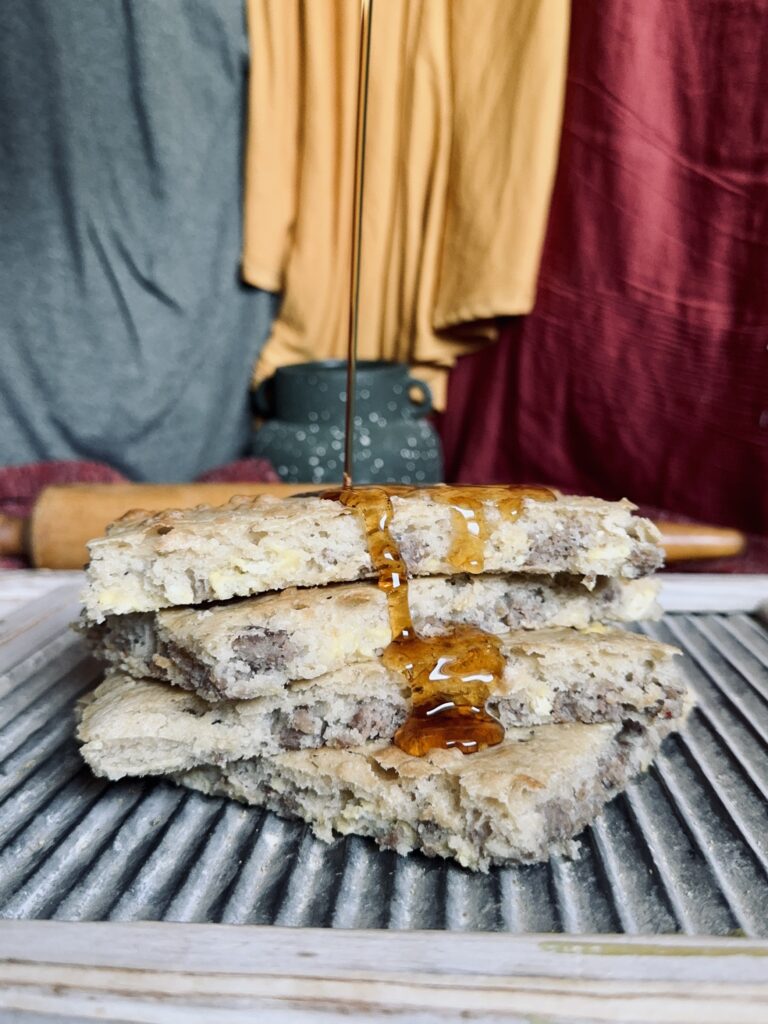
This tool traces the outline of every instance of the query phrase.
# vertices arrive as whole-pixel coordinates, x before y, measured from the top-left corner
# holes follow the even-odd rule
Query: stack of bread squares
[[[658,616],[656,570],[662,563],[658,532],[627,503],[565,496],[536,487],[408,488],[350,488],[318,496],[239,498],[224,506],[127,515],[91,544],[82,629],[107,670],[105,679],[80,705],[79,733],[83,755],[95,773],[114,779],[134,775],[166,775],[183,785],[304,819],[326,841],[342,833],[372,837],[381,847],[453,858],[469,869],[546,859],[551,853],[574,851],[574,838],[631,779],[648,766],[664,736],[682,725],[690,703],[674,648],[616,625]]]

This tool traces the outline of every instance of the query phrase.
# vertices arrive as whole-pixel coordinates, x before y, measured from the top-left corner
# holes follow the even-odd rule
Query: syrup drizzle
[[[391,498],[423,493],[452,509],[452,534],[448,560],[459,571],[478,573],[484,570],[484,545],[489,533],[484,502],[493,501],[502,516],[517,518],[526,498],[543,501],[554,501],[554,494],[546,488],[510,487],[439,487],[422,488],[392,485],[383,487],[348,487],[321,495],[357,511],[364,523],[370,556],[380,587],[387,596],[392,640],[381,656],[384,664],[404,675],[410,685],[411,705],[407,719],[394,736],[394,743],[409,755],[422,756],[436,748],[455,748],[467,755],[503,741],[504,727],[484,709],[501,678],[505,664],[497,638],[476,628],[457,625],[444,635],[424,639],[414,629],[408,599],[408,572],[390,528],[393,514]]]
[[[478,485],[449,486],[443,485],[424,489],[434,501],[447,505],[451,508],[453,530],[448,557],[450,564],[459,571],[476,574],[484,571],[484,549],[489,533],[484,503],[490,502],[498,509],[501,517],[513,520],[519,516],[526,498],[541,501],[551,501],[555,499],[554,493],[547,488],[530,486]]]
[[[383,652],[384,663],[405,675],[411,687],[411,708],[407,719],[393,740],[406,753],[421,756],[436,748],[456,748],[467,754],[502,742],[504,729],[485,709],[486,701],[502,675],[504,664],[498,639],[473,627],[457,626],[443,636],[428,639],[416,635],[409,608],[407,568],[389,528],[393,513],[390,497],[415,493],[418,488],[400,486],[353,488],[354,438],[354,403],[359,320],[363,195],[373,0],[361,0],[352,236],[344,466],[342,490],[323,494],[356,511],[364,521],[371,560],[381,589],[386,593],[393,640]],[[427,489],[433,500],[451,506],[452,536],[447,560],[458,572],[479,573],[484,570],[484,546],[488,533],[484,501],[492,501],[501,515],[516,518],[526,497],[549,502],[555,495],[543,488],[493,487],[439,487]]]

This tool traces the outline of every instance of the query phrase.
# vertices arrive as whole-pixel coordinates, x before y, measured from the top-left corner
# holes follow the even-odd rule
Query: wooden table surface
[[[125,1021],[185,1024],[328,1021],[407,1021],[416,1024],[465,1020],[523,1022],[645,1021],[666,1022],[768,1022],[768,942],[731,938],[517,935],[483,933],[374,931],[167,923],[87,923],[0,920],[0,1022]],[[80,574],[31,571],[0,572],[0,623],[12,643],[14,621],[23,615],[25,604],[63,584],[78,582]],[[766,577],[730,577],[720,590],[721,605],[752,609],[768,596]],[[715,598],[699,576],[667,584],[665,604],[693,610],[697,603],[709,609]]]

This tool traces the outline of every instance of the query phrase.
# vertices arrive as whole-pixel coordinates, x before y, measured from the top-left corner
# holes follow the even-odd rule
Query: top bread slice
[[[84,601],[87,618],[98,623],[108,614],[121,614],[215,601],[270,591],[371,578],[374,574],[361,515],[337,501],[315,497],[237,498],[224,506],[165,511],[157,514],[130,513],[109,528],[105,537],[92,541]],[[634,579],[656,570],[663,561],[658,532],[650,521],[633,515],[631,502],[558,495],[551,503],[525,498],[517,517],[507,516],[492,499],[483,503],[487,529],[483,552],[485,572],[568,573],[583,577],[588,584],[600,576]],[[452,561],[453,515],[449,505],[433,499],[427,489],[403,497],[393,496],[390,531],[412,576],[451,575],[467,568]]]

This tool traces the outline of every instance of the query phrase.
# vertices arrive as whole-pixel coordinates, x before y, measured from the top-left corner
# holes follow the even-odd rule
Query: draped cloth
[[[247,287],[240,281],[242,157],[248,53],[244,0],[131,0],[127,3],[74,0],[0,0],[0,466],[55,459],[101,460],[131,479],[183,480],[244,454],[251,437],[249,390],[252,368],[271,325],[275,296]]]
[[[506,326],[498,346],[461,361],[453,375],[443,433],[449,479],[538,481],[611,498],[626,495],[634,501],[768,534],[768,16],[767,0],[710,0],[703,6],[693,0],[624,0],[612,3],[583,0],[574,7],[562,149],[534,314]]]
[[[377,0],[373,7],[361,279],[360,356],[409,362],[433,384],[438,406],[444,394],[445,369],[459,356],[496,337],[495,316],[527,312],[532,306],[559,140],[568,28],[568,0]],[[346,355],[360,8],[359,0],[248,0],[252,60],[246,162],[243,271],[246,282],[283,294],[282,305],[260,363],[257,376],[267,376],[280,364]]]

